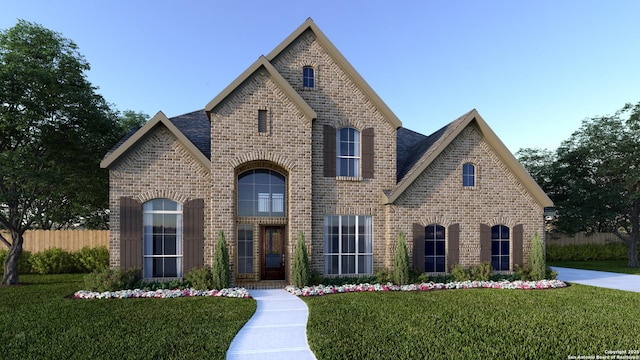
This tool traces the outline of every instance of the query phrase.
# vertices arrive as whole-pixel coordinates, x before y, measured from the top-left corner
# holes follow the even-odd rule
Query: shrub
[[[230,281],[229,255],[228,253],[224,232],[221,230],[218,235],[218,240],[216,246],[216,250],[214,256],[212,276],[213,274],[213,287],[218,290],[229,287]]]
[[[470,279],[476,281],[489,281],[492,273],[492,265],[488,262],[484,262],[469,268]]]
[[[470,280],[470,275],[469,273],[463,266],[459,264],[455,264],[452,268],[451,273],[452,279],[453,277],[453,281],[459,282],[466,281]]]
[[[588,261],[611,260],[627,260],[627,246],[622,243],[610,243],[605,245],[599,244],[565,245],[548,244],[546,247],[546,260],[551,262],[556,261]]]
[[[540,236],[537,232],[533,235],[532,242],[532,246],[529,260],[531,272],[531,280],[541,280],[545,278],[546,272],[546,266],[544,256],[544,251],[542,242]]]
[[[18,274],[28,274],[33,272],[31,265],[30,259],[32,255],[32,253],[24,249],[18,258],[17,268]],[[0,274],[4,274],[4,265],[8,254],[8,250],[4,249],[0,249]]]
[[[82,248],[81,250],[74,253],[74,256],[76,260],[76,265],[81,272],[91,272],[98,269],[104,268],[109,266],[109,250],[105,246],[93,247],[87,247]]]
[[[190,270],[184,275],[184,279],[188,284],[189,286],[199,290],[206,290],[214,288],[213,283],[213,275],[210,267],[206,266],[200,266],[202,267],[197,267]]]
[[[405,285],[409,283],[409,261],[406,244],[406,238],[404,233],[400,232],[398,236],[398,244],[394,255],[393,268],[392,278],[394,283],[398,285]]]
[[[86,290],[102,292],[109,291],[115,291],[133,288],[135,283],[140,277],[140,269],[133,268],[126,270],[122,270],[118,268],[100,268],[84,276],[84,285]]]
[[[387,269],[383,268],[378,270],[377,270],[374,276],[375,276],[375,281],[376,283],[385,284],[392,281],[391,277]]]
[[[32,255],[30,258],[30,262],[34,272],[41,274],[57,274],[77,272],[79,271],[73,255],[69,251],[54,247]]]
[[[294,256],[292,280],[293,285],[299,288],[309,285],[310,279],[310,275],[308,255],[307,251],[303,232],[299,230],[298,237]]]

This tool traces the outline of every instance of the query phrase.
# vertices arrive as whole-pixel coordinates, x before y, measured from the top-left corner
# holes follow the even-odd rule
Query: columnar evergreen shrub
[[[545,262],[543,245],[539,234],[536,232],[533,236],[532,241],[532,245],[529,262],[531,269],[531,276],[532,280],[541,280],[545,278],[546,272],[546,266]]]
[[[229,256],[225,238],[224,231],[220,230],[218,235],[218,239],[214,255],[212,274],[213,278],[212,284],[214,288],[218,290],[229,287],[230,281],[230,267]]]
[[[400,232],[398,236],[398,244],[394,255],[393,268],[393,282],[397,285],[405,285],[409,283],[409,259],[406,244],[406,237],[404,233]]]
[[[303,231],[299,231],[294,256],[292,280],[294,286],[301,288],[309,285],[310,279],[310,273],[308,255]]]

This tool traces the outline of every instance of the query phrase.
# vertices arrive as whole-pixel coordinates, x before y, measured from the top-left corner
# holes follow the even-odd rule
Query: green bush
[[[467,269],[465,269],[462,265],[458,264],[454,264],[451,271],[451,275],[454,281],[458,282],[467,281],[471,279],[470,275]]]
[[[93,247],[89,247],[87,246],[78,251],[73,254],[75,258],[76,265],[81,272],[91,272],[98,269],[104,268],[109,266],[109,250],[105,246]]]
[[[398,236],[398,244],[394,256],[393,267],[393,271],[392,275],[393,281],[396,285],[405,285],[409,283],[409,261],[406,244],[406,237],[404,233],[400,232]]]
[[[590,261],[613,260],[627,260],[627,248],[625,244],[621,243],[610,243],[605,245],[597,244],[571,245],[564,245],[548,244],[546,247],[546,260],[550,262],[561,261]]]
[[[96,291],[100,292],[124,290],[134,288],[134,284],[140,279],[140,270],[138,269],[132,268],[125,271],[118,268],[100,268],[84,276],[84,282],[85,290]]]
[[[299,230],[298,237],[294,257],[292,279],[293,285],[299,288],[309,285],[310,279],[310,273],[308,255],[303,232]]]
[[[490,262],[484,262],[469,268],[470,278],[475,281],[489,281],[492,274],[492,267]]]
[[[80,270],[77,265],[74,256],[68,251],[55,247],[44,250],[44,251],[33,254],[30,258],[31,267],[35,273],[44,274],[57,274],[79,272]]]
[[[214,256],[213,267],[212,274],[213,272],[213,287],[218,290],[229,287],[230,281],[230,269],[229,256],[223,231],[221,230],[218,235],[218,239]]]
[[[184,279],[188,284],[189,286],[199,290],[206,290],[214,288],[213,283],[213,277],[211,269],[209,266],[200,266],[202,267],[197,267],[190,270],[184,275]]]
[[[541,280],[545,278],[546,272],[546,266],[544,256],[544,251],[542,242],[540,236],[537,232],[533,235],[532,242],[532,246],[529,261],[530,266],[531,270],[531,280]]]
[[[33,269],[32,269],[30,260],[32,253],[24,249],[18,258],[18,262],[17,267],[18,274],[28,274],[33,273]],[[0,249],[0,274],[4,274],[4,265],[8,254],[8,250],[4,249]]]

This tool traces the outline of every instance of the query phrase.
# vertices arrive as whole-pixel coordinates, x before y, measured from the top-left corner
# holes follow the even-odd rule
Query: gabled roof
[[[143,126],[135,130],[133,130],[118,143],[106,155],[100,164],[101,168],[108,168],[115,162],[128,152],[131,148],[144,139],[149,132],[158,126],[165,126],[190,153],[206,168],[210,168],[210,124],[203,110],[182,115],[169,120],[164,113],[159,112]]]
[[[353,81],[359,89],[363,92],[382,114],[391,124],[396,129],[401,127],[402,123],[389,107],[383,101],[333,44],[318,27],[311,18],[309,18],[283,41],[266,56],[268,61],[272,61],[285,49],[307,30],[311,31],[315,34],[316,39],[329,54],[332,58]]]
[[[275,82],[289,98],[303,113],[309,120],[317,119],[317,114],[302,98],[291,86],[264,56],[260,56],[257,61],[250,66],[237,78],[220,93],[205,106],[205,110],[208,114],[234,91],[239,86],[253,74],[261,68],[264,68]]]
[[[388,204],[393,203],[447,147],[467,126],[473,122],[477,125],[484,138],[510,170],[542,207],[553,207],[553,202],[539,186],[531,176],[506,147],[475,109],[473,109],[429,136],[421,138],[409,130],[398,131],[398,144],[402,141],[408,141],[407,145],[398,145],[397,159],[397,168],[398,182],[392,190],[383,194],[383,203]]]

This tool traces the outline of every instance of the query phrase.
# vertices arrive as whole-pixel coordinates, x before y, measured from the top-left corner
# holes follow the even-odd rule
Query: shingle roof
[[[428,136],[421,134],[406,128],[399,128],[397,131],[397,150],[396,154],[397,158],[396,181],[400,182],[402,179],[423,155],[445,132],[450,123],[432,134]]]
[[[210,160],[211,158],[211,125],[207,116],[204,110],[199,110],[171,118],[169,119],[199,150]]]

